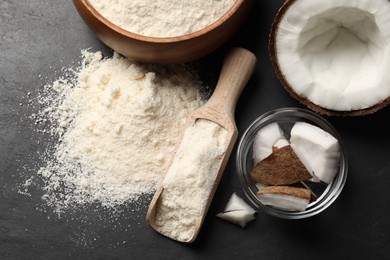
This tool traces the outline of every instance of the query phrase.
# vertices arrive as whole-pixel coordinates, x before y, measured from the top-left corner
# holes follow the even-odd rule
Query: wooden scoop
[[[256,63],[256,59],[255,55],[247,50],[240,48],[234,48],[226,55],[217,85],[212,96],[204,105],[193,112],[188,116],[187,127],[194,126],[196,119],[205,119],[214,122],[218,124],[227,130],[227,147],[226,151],[220,159],[218,171],[214,184],[207,200],[206,205],[202,205],[203,210],[196,222],[193,234],[188,240],[179,242],[190,243],[196,239],[217,187],[225,168],[233,148],[238,135],[234,114],[237,101],[239,96],[253,73]],[[156,215],[159,205],[159,197],[164,193],[164,188],[162,184],[165,177],[165,174],[152,199],[146,216],[146,220],[149,225],[158,232],[162,233],[156,225]],[[177,239],[168,235],[163,234],[173,239]]]

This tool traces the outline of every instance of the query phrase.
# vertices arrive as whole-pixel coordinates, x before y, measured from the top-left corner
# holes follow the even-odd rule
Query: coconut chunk
[[[251,176],[255,183],[262,183],[272,185],[287,185],[297,183],[301,181],[305,181],[311,179],[312,175],[309,173],[304,165],[297,156],[289,144],[280,148],[274,147],[271,155],[261,161],[252,169]]]
[[[331,183],[338,171],[340,156],[340,146],[338,140],[332,135],[320,128],[311,124],[304,122],[296,122],[291,131],[291,136],[290,140],[291,146],[295,153],[310,173],[320,180],[326,183]]]
[[[237,224],[243,228],[245,228],[247,224],[255,219],[255,215],[256,211],[250,206],[241,198],[235,193],[233,193],[228,202],[223,212],[216,215],[218,217],[224,220],[228,221],[232,223]]]
[[[255,136],[253,144],[253,156],[254,164],[256,164],[260,161],[272,154],[272,147],[280,140],[285,140],[284,134],[283,133],[281,129],[277,123],[272,123],[265,126],[258,131]]]
[[[288,186],[269,186],[262,189],[257,192],[257,196],[262,204],[274,207],[282,210],[291,211],[305,211],[310,201],[311,195],[310,190],[304,188]]]
[[[374,112],[390,103],[390,48],[390,0],[357,0],[351,1],[329,0],[295,0],[285,2],[275,18],[270,35],[270,53],[276,73],[282,84],[291,95],[317,112],[325,114],[360,115]]]

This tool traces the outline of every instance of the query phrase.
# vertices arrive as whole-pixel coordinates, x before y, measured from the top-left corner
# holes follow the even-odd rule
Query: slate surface
[[[234,168],[234,153],[228,165],[197,241],[191,245],[185,245],[166,239],[148,228],[144,220],[145,208],[136,214],[126,207],[118,217],[112,217],[111,212],[97,207],[76,210],[60,220],[42,206],[42,188],[38,185],[24,193],[23,185],[29,175],[33,175],[41,164],[39,156],[51,142],[50,138],[34,131],[34,122],[28,119],[30,115],[37,112],[39,107],[29,103],[29,99],[37,94],[42,85],[55,79],[60,68],[72,66],[80,60],[80,51],[88,47],[110,55],[112,51],[103,45],[89,30],[78,15],[71,1],[55,0],[2,0],[0,4],[0,259],[209,259],[384,259],[390,257],[390,136],[389,118],[390,108],[386,108],[373,115],[357,118],[326,118],[337,128],[345,143],[350,166],[348,179],[344,190],[336,202],[324,212],[310,219],[293,221],[274,218],[259,212],[255,221],[249,224],[246,230],[216,218],[215,214],[221,212],[233,191],[244,197]],[[232,46],[241,46],[253,51],[259,60],[253,77],[241,96],[237,106],[236,120],[240,133],[259,115],[269,110],[286,106],[301,107],[299,103],[291,98],[281,86],[275,76],[268,56],[267,39],[272,19],[283,1],[257,1],[245,25],[229,42],[218,51],[199,61],[203,81],[214,84],[217,76],[223,51]]]

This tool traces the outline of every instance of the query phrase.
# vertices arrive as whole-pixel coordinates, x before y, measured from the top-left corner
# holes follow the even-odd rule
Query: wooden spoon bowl
[[[217,124],[222,127],[227,131],[226,146],[226,150],[217,163],[217,169],[215,175],[211,172],[207,173],[211,176],[215,176],[211,191],[206,195],[207,199],[204,205],[198,205],[201,212],[199,216],[195,216],[196,220],[191,237],[184,241],[179,240],[174,236],[163,234],[181,242],[190,243],[195,240],[201,227],[211,202],[227,163],[237,138],[238,132],[235,121],[234,115],[236,103],[240,94],[250,78],[253,74],[256,62],[256,58],[254,54],[245,49],[239,48],[233,48],[226,56],[224,62],[216,88],[213,94],[206,104],[194,111],[188,116],[187,123],[187,127],[192,127],[197,119],[205,119]],[[151,202],[147,213],[146,220],[151,227],[162,234],[164,233],[156,224],[156,216],[159,206],[159,200],[164,192],[163,180],[166,176],[165,174],[157,189]],[[181,185],[180,180],[175,183]],[[167,172],[173,164],[172,161]],[[173,233],[177,233],[177,230],[173,230]]]
[[[117,52],[129,58],[140,61],[167,64],[183,63],[197,59],[210,53],[218,48],[232,36],[240,26],[249,12],[254,0],[237,0],[228,12],[212,24],[198,31],[183,36],[162,38],[154,37],[148,37],[130,32],[119,27],[114,24],[101,15],[87,0],[72,0],[75,6],[83,20],[102,42]]]

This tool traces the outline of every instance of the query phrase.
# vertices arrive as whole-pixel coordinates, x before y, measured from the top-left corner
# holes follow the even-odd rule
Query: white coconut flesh
[[[222,219],[239,225],[243,228],[245,228],[248,222],[252,221],[255,219],[255,215],[256,211],[250,206],[240,197],[235,193],[233,193],[228,202],[223,212],[222,213],[218,213],[216,216]]]
[[[256,134],[253,143],[253,156],[254,164],[256,164],[267,157],[272,154],[272,147],[279,141],[278,145],[282,145],[283,140],[288,143],[286,140],[282,131],[277,123],[270,123],[259,130]]]
[[[309,203],[309,200],[304,198],[296,197],[291,195],[281,194],[259,194],[261,195],[257,195],[262,204],[275,207],[276,208],[283,210],[290,211],[304,211],[307,207]]]
[[[332,182],[338,171],[341,151],[340,150],[340,145],[337,139],[332,135],[316,126],[303,122],[296,122],[291,131],[291,137],[290,142],[293,150],[309,172],[316,178],[326,183]]]
[[[277,27],[274,42],[275,53],[280,71],[290,88],[299,96],[323,108],[338,111],[344,111],[359,110],[369,108],[387,99],[390,95],[390,0],[297,0],[288,5],[288,9],[283,12]]]

